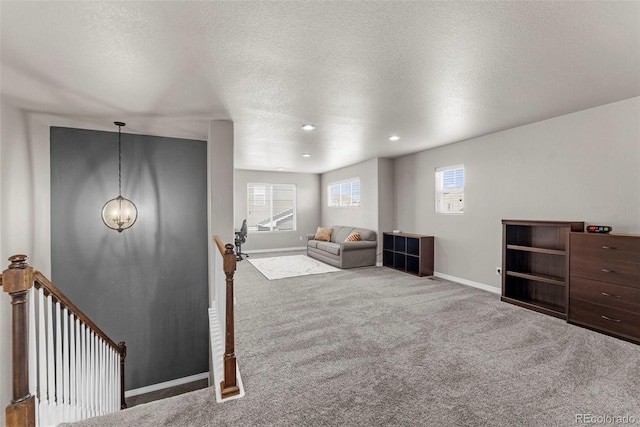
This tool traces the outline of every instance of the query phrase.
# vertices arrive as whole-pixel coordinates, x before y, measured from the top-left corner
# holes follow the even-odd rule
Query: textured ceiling
[[[321,173],[374,157],[393,157],[640,95],[640,2],[393,2],[381,1],[315,2],[248,1],[160,2],[1,2],[1,96],[9,103],[39,114],[52,124],[115,131],[114,119],[128,122],[124,132],[206,139],[210,119],[229,119],[235,123],[235,168]],[[304,132],[299,126],[310,121],[319,127],[313,132]],[[386,138],[397,133],[402,139],[392,143]]]

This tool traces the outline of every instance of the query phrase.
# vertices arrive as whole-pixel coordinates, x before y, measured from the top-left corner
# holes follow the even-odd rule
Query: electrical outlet
[[[301,236],[299,238],[301,242],[303,240],[303,236]]]
[[[501,267],[496,267],[496,273],[497,275],[501,275],[502,274],[502,270]]]

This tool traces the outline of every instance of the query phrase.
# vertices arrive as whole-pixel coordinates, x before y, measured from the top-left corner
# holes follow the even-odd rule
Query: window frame
[[[297,231],[297,184],[282,183],[248,182],[247,185],[247,202],[246,213],[248,232],[261,234],[266,233],[285,233]],[[273,225],[269,225],[270,230],[258,230],[259,223],[252,223],[253,219],[250,213],[251,208],[269,205],[269,222],[273,222],[273,217],[277,215],[277,212],[274,213],[274,202],[273,195],[274,187],[288,188],[292,190],[292,206],[293,212],[292,225],[292,229],[282,230],[276,229]],[[264,204],[256,204],[255,189],[260,187],[264,188],[264,193],[262,194],[263,200],[259,200]],[[250,189],[253,188],[253,193]]]
[[[360,207],[362,203],[361,198],[362,193],[361,190],[361,182],[359,177],[352,177],[354,178],[344,179],[339,181],[335,181],[327,184],[327,206],[331,208],[355,208]],[[332,192],[334,187],[337,187],[338,189],[339,196],[342,197],[341,188],[343,184],[350,184],[350,190],[351,194],[350,196],[351,202],[348,204],[332,204],[333,196],[332,198],[333,193]],[[358,190],[357,195],[357,204],[353,203],[354,196],[353,195],[353,188],[356,181]]]
[[[464,215],[464,204],[465,199],[464,194],[466,176],[464,164],[458,164],[449,166],[437,167],[435,170],[435,215]],[[458,170],[462,171],[462,186],[456,186],[444,187],[444,172],[453,171],[455,175]],[[458,211],[452,211],[450,205],[448,208],[444,208],[445,200],[445,196],[450,194],[460,194],[462,209]],[[458,189],[461,191],[444,191],[448,189]],[[454,176],[454,186],[458,177]]]

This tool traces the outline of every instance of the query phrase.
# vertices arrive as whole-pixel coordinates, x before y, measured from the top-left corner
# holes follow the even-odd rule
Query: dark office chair
[[[246,253],[242,253],[241,249],[241,245],[246,242],[247,232],[247,222],[245,218],[240,229],[235,231],[236,260],[240,261],[243,260],[242,255],[249,257]]]

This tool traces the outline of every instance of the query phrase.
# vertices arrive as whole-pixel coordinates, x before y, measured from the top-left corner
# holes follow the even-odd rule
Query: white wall
[[[0,377],[4,380],[0,382],[0,404],[5,405],[9,403],[12,397],[11,382],[4,378],[11,378],[11,348],[8,344],[11,338],[11,325],[10,300],[7,294],[0,289],[0,340],[5,344],[0,347]],[[9,141],[5,136],[5,126],[0,126],[1,131],[0,138],[0,261],[4,260],[6,257],[2,248],[4,221],[2,220],[3,216],[4,197],[3,184],[7,178],[3,174],[4,167],[3,156],[5,145],[4,141]],[[0,119],[4,116],[6,107],[3,102],[0,108]],[[0,270],[4,270],[5,266],[2,263]],[[3,421],[0,425],[5,425]]]
[[[321,226],[326,227],[334,225],[340,225],[366,228],[378,231],[378,159],[374,158],[370,160],[322,174],[320,179],[321,207]],[[327,186],[334,182],[346,180],[353,178],[360,178],[361,205],[357,207],[329,207],[327,197]]]
[[[378,229],[379,233],[378,240],[378,250],[379,260],[381,263],[382,245],[382,232],[395,230],[395,209],[396,199],[395,195],[394,160],[386,158],[378,158]]]
[[[29,263],[49,277],[51,272],[50,228],[49,145],[49,127],[35,116],[13,107],[2,100],[0,110],[1,132],[0,149],[0,270],[5,270],[8,264],[7,258],[14,254],[23,253],[30,257]],[[11,360],[10,307],[8,295],[1,291],[0,305],[0,352],[0,401],[4,408],[11,401]],[[4,422],[4,413],[1,418]]]
[[[325,173],[321,177],[321,188],[322,202],[321,213],[322,225],[326,227],[333,225],[344,225],[372,229],[378,233],[378,262],[381,262],[382,246],[382,232],[393,230],[395,222],[394,215],[395,211],[394,161],[388,158],[374,158],[367,161]],[[327,185],[335,182],[346,180],[353,178],[360,178],[361,203],[360,207],[328,207]]]
[[[640,233],[640,97],[618,102],[399,158],[395,162],[396,213],[397,229],[436,236],[435,271],[449,275],[498,287],[501,279],[495,273],[495,267],[501,265],[501,219],[576,220],[592,224],[611,225],[616,233]],[[465,212],[462,216],[434,214],[434,173],[437,166],[465,164]]]
[[[249,232],[246,243],[242,247],[243,251],[275,249],[282,248],[301,248],[306,247],[306,234],[315,233],[316,228],[320,225],[319,190],[319,175],[315,174],[276,172],[245,170],[235,169],[234,213],[235,227],[239,228],[247,215],[247,183],[296,184],[296,231],[288,231],[264,233]]]

